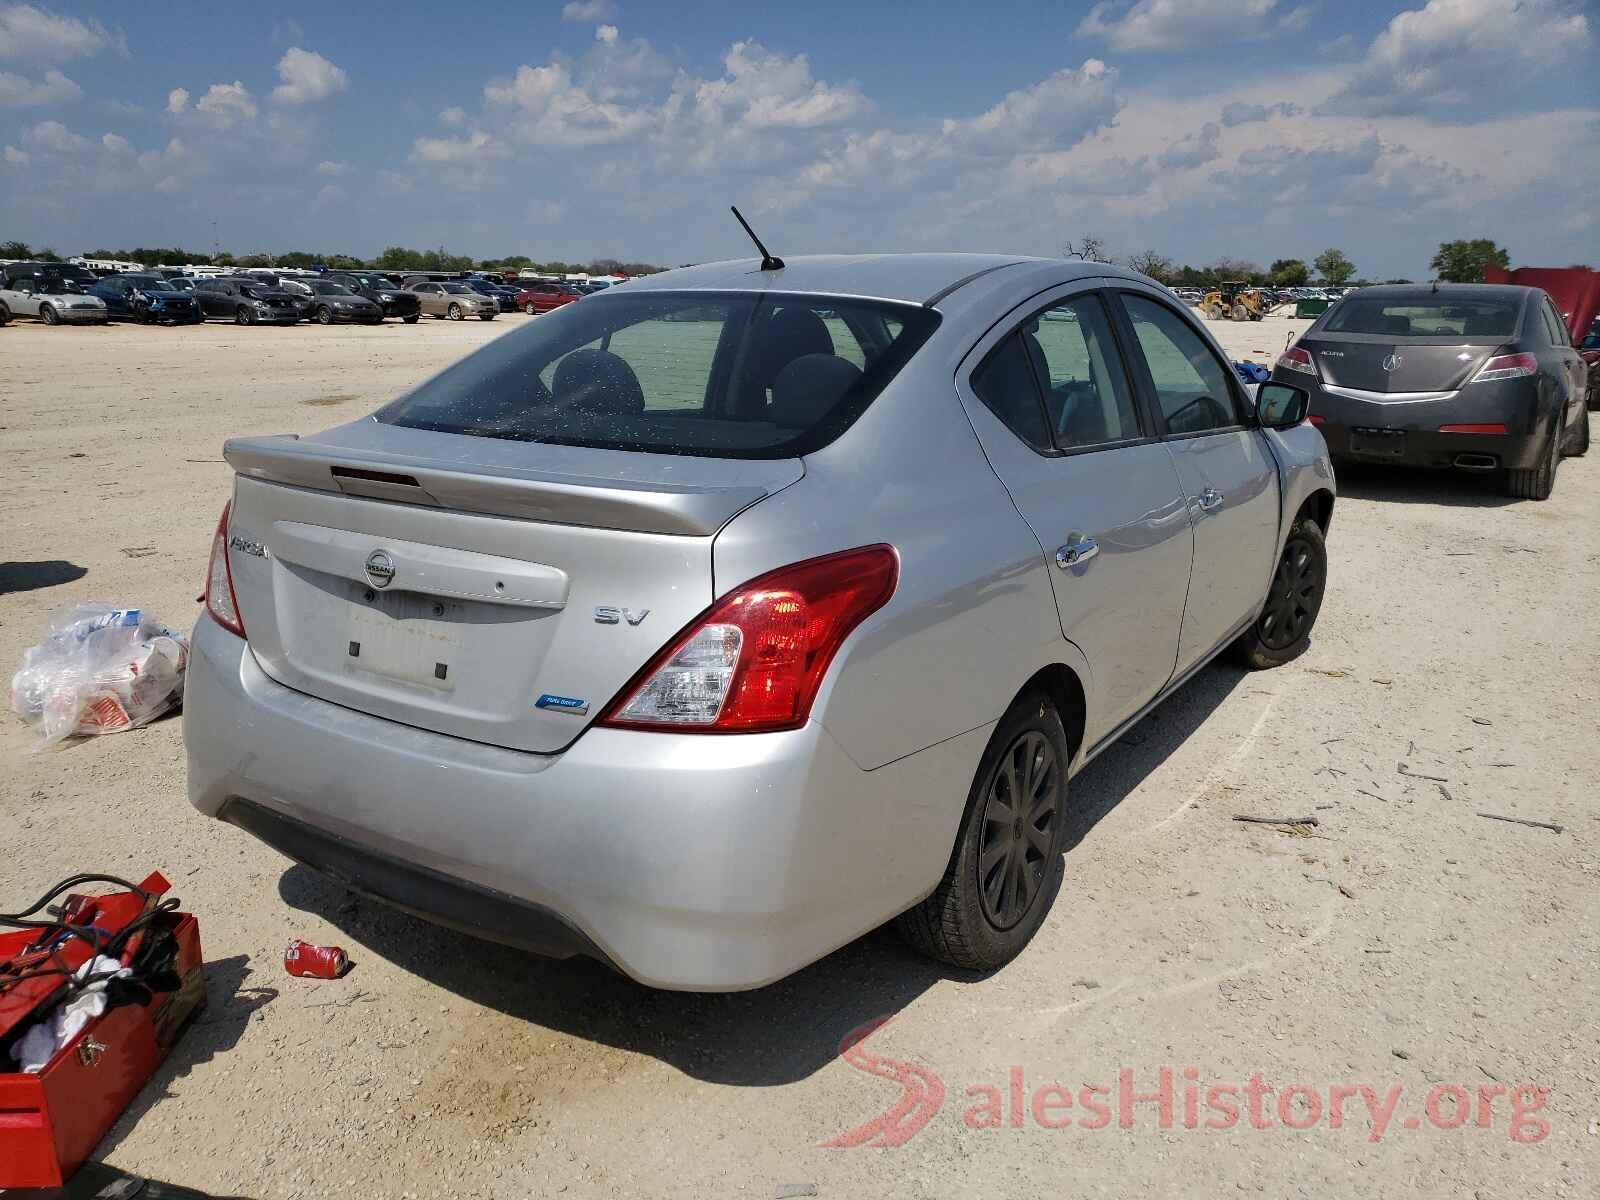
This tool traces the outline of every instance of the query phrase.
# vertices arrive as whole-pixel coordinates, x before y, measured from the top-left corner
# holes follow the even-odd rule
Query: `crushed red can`
[[[337,979],[348,967],[348,959],[344,950],[338,947],[318,946],[296,938],[287,948],[284,961],[286,971],[293,976],[326,979]]]

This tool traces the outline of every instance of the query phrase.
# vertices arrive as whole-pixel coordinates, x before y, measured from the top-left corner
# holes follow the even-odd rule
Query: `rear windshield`
[[[1519,300],[1500,298],[1466,298],[1420,295],[1415,297],[1367,298],[1357,297],[1344,299],[1329,315],[1323,331],[1333,333],[1371,334],[1394,337],[1456,336],[1502,340],[1514,337],[1521,306]]]
[[[740,293],[630,293],[625,290],[564,307],[487,346],[377,413],[380,420],[401,426],[468,435],[626,450],[720,457],[777,458],[809,453],[833,440],[865,409],[938,326],[938,314],[922,307],[856,299]]]

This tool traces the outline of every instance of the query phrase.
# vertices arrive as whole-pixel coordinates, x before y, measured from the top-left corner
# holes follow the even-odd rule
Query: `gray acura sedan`
[[[225,445],[236,488],[216,531],[188,678],[185,727],[191,803],[362,892],[446,925],[553,956],[592,955],[655,987],[702,990],[748,989],[782,977],[891,918],[926,952],[964,968],[993,969],[1017,955],[1039,928],[1064,881],[1063,840],[1075,773],[1221,651],[1268,668],[1305,649],[1322,599],[1335,478],[1302,389],[1267,383],[1252,404],[1217,346],[1174,294],[1138,274],[1100,264],[966,254],[729,261],[629,281],[496,340],[370,416],[314,436],[249,437]]]
[[[1524,286],[1440,284],[1369,287],[1347,296],[1316,320],[1278,360],[1272,378],[1306,388],[1311,393],[1311,420],[1321,428],[1334,458],[1491,472],[1503,470],[1510,495],[1537,500],[1549,498],[1561,457],[1586,453],[1590,441],[1586,397],[1588,369],[1559,312],[1543,290]]]

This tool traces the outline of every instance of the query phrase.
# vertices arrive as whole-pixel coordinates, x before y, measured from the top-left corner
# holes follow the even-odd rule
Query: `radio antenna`
[[[785,265],[783,260],[770,253],[736,206],[730,206],[731,211],[763,257],[759,268],[764,271],[773,271],[783,269]]]

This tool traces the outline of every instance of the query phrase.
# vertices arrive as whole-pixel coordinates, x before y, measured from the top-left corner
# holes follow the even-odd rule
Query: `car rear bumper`
[[[1302,372],[1290,372],[1278,367],[1271,378],[1309,391],[1311,418],[1322,433],[1332,458],[1351,461],[1387,462],[1407,466],[1484,470],[1537,467],[1549,421],[1541,422],[1533,380],[1512,380],[1497,384],[1473,384],[1456,391],[1441,393],[1404,393],[1378,398],[1369,392],[1358,395],[1325,387]],[[1503,427],[1505,433],[1447,431],[1459,426]]]
[[[245,644],[204,615],[195,629],[184,704],[189,796],[194,807],[247,829],[290,856],[346,880],[351,886],[439,922],[551,955],[592,954],[647,985],[688,990],[739,990],[779,979],[908,908],[932,890],[946,867],[973,772],[990,731],[979,729],[870,772],[859,769],[819,724],[779,734],[713,737],[590,729],[562,754],[544,755],[504,750],[368,716],[284,687],[266,676]]]

